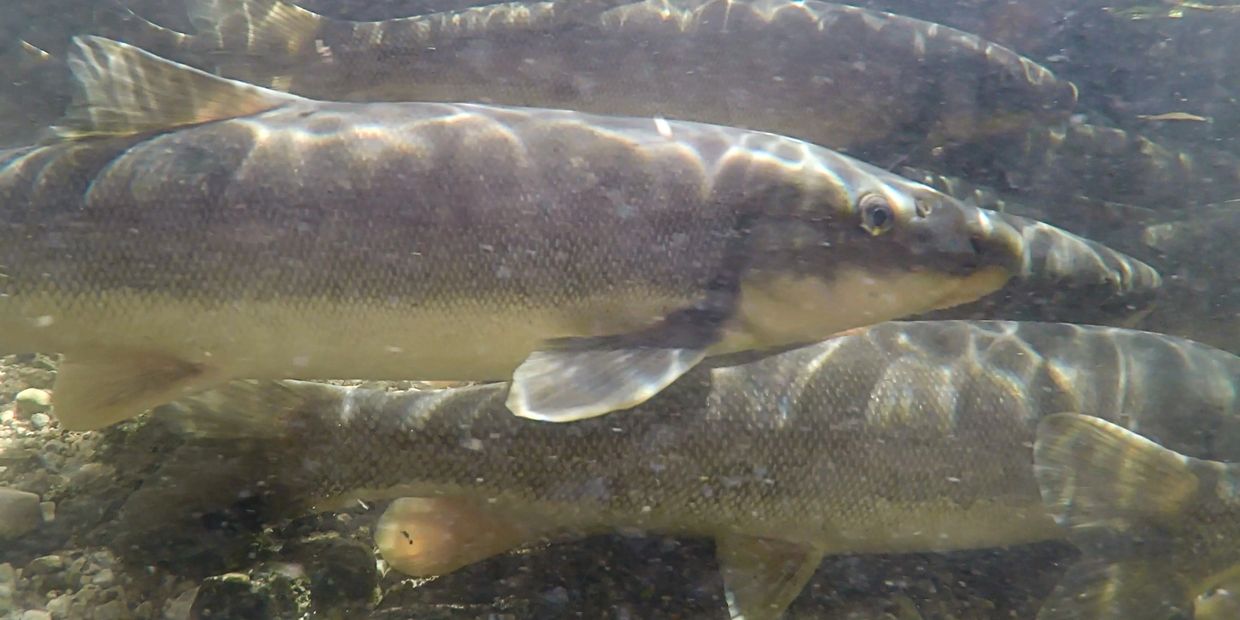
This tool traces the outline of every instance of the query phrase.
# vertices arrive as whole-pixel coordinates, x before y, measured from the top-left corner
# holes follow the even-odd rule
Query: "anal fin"
[[[375,529],[375,542],[383,558],[393,569],[415,577],[442,575],[518,547],[539,537],[543,529],[492,509],[485,501],[463,497],[407,497],[393,501],[382,515]]]
[[[219,374],[204,366],[154,353],[121,352],[113,354],[96,354],[88,356],[64,356],[59,366],[53,393],[54,412],[64,429],[72,431],[94,430],[137,415],[152,407],[172,401],[184,395],[204,389],[221,381]]]
[[[773,620],[780,617],[784,611],[799,594],[821,563],[824,554],[821,550],[780,540],[733,535],[716,539],[716,552],[722,573],[730,615],[733,620]]]

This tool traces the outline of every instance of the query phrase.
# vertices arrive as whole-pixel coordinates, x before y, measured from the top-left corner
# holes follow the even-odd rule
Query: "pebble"
[[[12,565],[7,563],[4,563],[0,565],[0,616],[10,613],[16,609],[15,599],[16,593],[16,572]]]
[[[46,413],[36,413],[30,416],[30,424],[36,429],[40,429],[44,428],[50,424],[51,419]]]
[[[111,585],[114,580],[114,575],[112,569],[104,568],[94,575],[91,580],[91,583],[105,587]]]
[[[21,620],[52,620],[52,616],[48,611],[40,610],[27,610],[20,616]]]
[[[162,616],[163,620],[190,620],[192,607],[197,598],[199,587],[194,587],[182,593],[175,598],[167,601],[163,608]]]
[[[72,603],[72,596],[68,594],[63,594],[48,601],[45,606],[48,614],[62,619],[68,615],[70,606]]]
[[[119,600],[113,600],[97,606],[93,609],[92,616],[93,620],[121,620],[130,617],[129,611],[124,603]]]
[[[44,555],[36,558],[30,561],[25,568],[24,575],[28,577],[30,576],[51,574],[63,570],[64,566],[64,561],[59,555]]]
[[[18,411],[28,415],[42,413],[50,409],[52,403],[50,394],[44,390],[36,388],[27,388],[18,393],[15,398]]]
[[[44,522],[52,522],[55,518],[56,503],[53,501],[40,502],[40,508],[42,516]]]
[[[10,540],[21,536],[37,528],[43,521],[40,505],[40,497],[36,494],[7,487],[0,487],[0,540]]]

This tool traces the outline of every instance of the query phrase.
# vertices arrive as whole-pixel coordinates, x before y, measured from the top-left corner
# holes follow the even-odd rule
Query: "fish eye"
[[[895,222],[895,214],[890,204],[884,196],[877,194],[868,194],[859,201],[859,207],[861,218],[861,227],[872,235],[879,235],[891,229]]]

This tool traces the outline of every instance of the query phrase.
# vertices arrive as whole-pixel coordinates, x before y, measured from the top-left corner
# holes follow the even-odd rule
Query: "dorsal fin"
[[[301,99],[296,96],[218,77],[194,68],[161,58],[134,46],[96,36],[76,36],[67,58],[73,75],[75,91],[73,102],[61,124],[53,129],[61,139],[77,139],[93,136],[118,136],[160,131],[177,127],[256,114]]]

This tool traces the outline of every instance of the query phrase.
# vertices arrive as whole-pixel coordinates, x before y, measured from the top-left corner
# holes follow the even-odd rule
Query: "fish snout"
[[[921,256],[927,267],[954,274],[966,275],[985,270],[992,271],[1000,270],[1010,277],[1022,273],[1025,259],[1025,247],[1020,231],[990,212],[945,197],[933,209],[914,218],[910,225],[911,251]]]
[[[1020,231],[993,213],[979,208],[965,207],[963,216],[965,220],[965,233],[979,269],[990,267],[1002,268],[1011,276],[1019,275],[1024,272],[1027,256],[1024,239]]]

